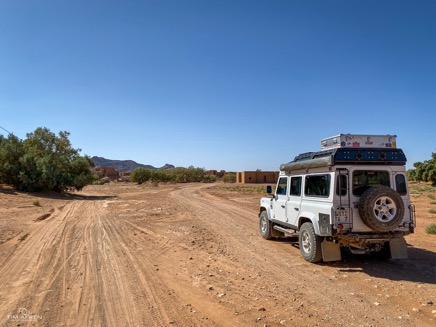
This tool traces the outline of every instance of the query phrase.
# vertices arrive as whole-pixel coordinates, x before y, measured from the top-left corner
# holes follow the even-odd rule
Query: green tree
[[[432,159],[424,162],[425,166],[425,168],[423,174],[423,180],[426,181],[431,182],[433,186],[436,186],[436,153],[432,153]]]
[[[37,128],[33,133],[29,133],[24,141],[20,141],[16,137],[11,136],[7,139],[3,138],[0,144],[0,167],[3,167],[1,178],[4,182],[10,184],[23,191],[54,191],[61,192],[70,189],[75,189],[80,190],[95,179],[90,169],[93,165],[92,160],[87,156],[80,156],[80,149],[73,149],[69,140],[69,133],[65,131],[61,131],[57,136],[47,128]]]
[[[410,181],[416,181],[415,170],[413,169],[408,169],[407,172],[407,179]]]
[[[0,181],[8,184],[15,185],[19,182],[20,167],[19,163],[20,159],[24,154],[24,150],[23,146],[22,141],[12,134],[8,134],[10,135],[6,138],[0,135]]]
[[[153,183],[165,182],[168,179],[165,172],[160,170],[152,170],[151,172],[150,181]]]
[[[90,167],[94,166],[92,159],[88,156],[83,156],[76,155],[72,160],[70,166],[70,172],[72,179],[70,187],[71,187],[77,190],[82,190],[85,186],[90,184],[97,179],[98,179],[95,175],[90,172]]]
[[[413,164],[414,168],[407,171],[407,175],[410,180],[421,181],[431,182],[433,186],[436,186],[436,153],[432,153],[432,158],[423,162],[416,162]]]
[[[144,167],[139,167],[135,169],[132,172],[130,177],[132,182],[134,182],[138,184],[141,184],[149,180],[150,180],[152,174],[151,170],[143,168]]]
[[[416,162],[412,165],[416,168],[414,169],[413,169],[416,182],[417,181],[422,181],[423,179],[423,175],[425,168],[425,164],[422,162]]]

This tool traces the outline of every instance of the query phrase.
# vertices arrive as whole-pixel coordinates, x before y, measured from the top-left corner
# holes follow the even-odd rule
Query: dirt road
[[[257,214],[259,194],[230,191],[224,187],[199,184],[153,186],[138,186],[129,183],[87,187],[81,194],[70,198],[41,198],[41,208],[25,208],[18,203],[20,195],[2,192],[1,221],[7,220],[6,213],[12,213],[22,218],[21,225],[14,220],[14,226],[0,225],[0,233],[7,234],[0,245],[0,325],[116,326],[161,325],[187,326],[196,325],[244,326],[249,325],[270,326],[333,325],[434,326],[436,322],[436,296],[435,245],[434,238],[421,232],[408,237],[409,260],[383,261],[366,256],[345,255],[343,262],[314,265],[304,261],[295,242],[291,240],[265,241],[259,236]]]

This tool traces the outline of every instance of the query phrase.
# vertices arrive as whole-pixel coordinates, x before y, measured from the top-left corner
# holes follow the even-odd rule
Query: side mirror
[[[272,194],[272,188],[269,184],[266,188],[266,192],[269,194]]]

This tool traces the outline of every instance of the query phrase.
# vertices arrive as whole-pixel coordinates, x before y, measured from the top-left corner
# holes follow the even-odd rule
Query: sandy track
[[[219,325],[223,326],[246,325],[350,325],[431,326],[435,324],[435,258],[433,250],[422,249],[417,246],[410,246],[408,260],[386,262],[366,257],[346,255],[343,262],[317,265],[307,263],[300,256],[298,247],[288,240],[265,241],[257,233],[257,198],[228,193],[207,185],[189,184],[181,186],[170,185],[153,188],[130,186],[86,189],[90,197],[70,201],[63,208],[57,208],[48,219],[36,222],[20,236],[1,245],[0,249],[9,249],[0,270],[0,325],[34,324],[96,326],[157,325]],[[29,321],[20,318],[20,308],[24,308],[33,315]]]

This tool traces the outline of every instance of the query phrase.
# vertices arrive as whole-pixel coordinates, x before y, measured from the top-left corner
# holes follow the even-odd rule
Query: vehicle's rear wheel
[[[301,226],[299,234],[299,243],[300,251],[304,259],[309,262],[313,263],[318,262],[322,260],[322,252],[321,243],[323,238],[315,234],[315,230],[311,222],[306,222]]]
[[[272,223],[269,221],[268,216],[266,211],[262,211],[260,215],[259,224],[259,230],[261,235],[264,239],[269,240],[272,238]]]
[[[391,231],[398,227],[403,219],[404,213],[404,204],[402,199],[398,192],[387,186],[377,186],[366,190],[362,195],[359,204],[359,214],[362,220],[367,226],[376,231],[386,232]]]

